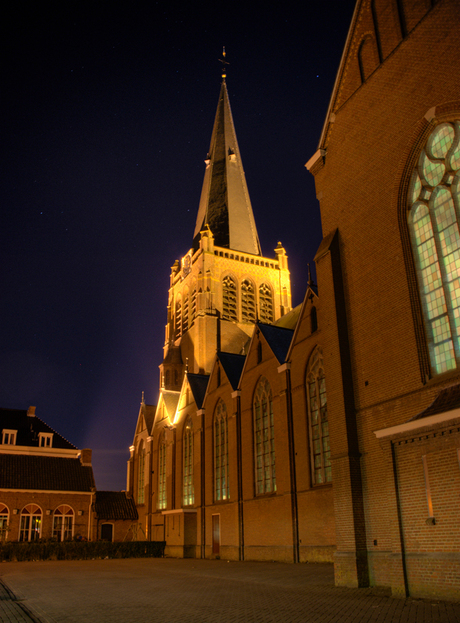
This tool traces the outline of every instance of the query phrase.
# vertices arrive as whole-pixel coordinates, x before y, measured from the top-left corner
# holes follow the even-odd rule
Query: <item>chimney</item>
[[[91,466],[92,453],[92,449],[82,449],[80,452],[80,459],[82,466]]]
[[[34,406],[30,406],[27,411],[27,416],[31,417],[35,417],[35,413],[36,407]]]

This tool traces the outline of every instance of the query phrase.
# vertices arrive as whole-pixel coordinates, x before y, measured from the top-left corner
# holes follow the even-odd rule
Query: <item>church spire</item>
[[[206,167],[194,236],[194,248],[198,247],[201,231],[208,225],[214,237],[214,245],[261,256],[261,250],[254,218],[235,132],[225,79],[226,75],[225,69],[226,63],[224,54],[222,82],[209,152],[205,161]]]

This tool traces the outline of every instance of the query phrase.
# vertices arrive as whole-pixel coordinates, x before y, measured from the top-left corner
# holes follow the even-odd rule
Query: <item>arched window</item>
[[[309,425],[310,447],[312,482],[315,485],[327,483],[332,481],[332,474],[330,458],[329,431],[328,424],[327,401],[326,387],[321,348],[317,347],[312,356],[308,368],[306,381]]]
[[[192,418],[189,416],[186,421],[184,428],[183,443],[184,448],[183,457],[183,494],[184,506],[191,505],[194,503],[193,464],[193,433]]]
[[[316,332],[318,327],[317,318],[317,311],[315,306],[312,306],[310,313],[311,327],[311,333],[312,333]]]
[[[9,511],[6,505],[0,503],[0,542],[5,541],[7,537],[9,515]]]
[[[180,297],[179,297],[176,302],[175,309],[175,335],[176,339],[180,337],[182,334],[182,308],[181,301]]]
[[[242,321],[247,322],[255,322],[256,318],[255,294],[254,285],[249,279],[244,279],[241,284],[241,317]]]
[[[274,319],[273,308],[273,293],[271,288],[268,284],[264,283],[259,286],[259,314],[261,322],[267,323],[271,323]]]
[[[233,277],[229,275],[224,277],[222,284],[223,286],[223,294],[222,317],[223,319],[237,321],[237,288],[236,283]]]
[[[54,511],[53,526],[53,537],[59,541],[72,540],[74,524],[74,511],[69,505],[61,505]]]
[[[182,307],[183,311],[182,316],[182,332],[184,333],[188,330],[189,326],[189,293],[187,288],[184,293],[183,303]]]
[[[144,504],[145,500],[145,454],[144,443],[145,442],[141,441],[138,451],[138,479],[137,504]]]
[[[166,509],[167,505],[166,480],[166,446],[165,433],[164,429],[160,436],[159,444],[158,463],[158,488],[157,505],[158,509]]]
[[[266,378],[262,378],[257,385],[253,404],[255,440],[255,472],[256,494],[260,494],[276,492],[275,448],[274,437],[274,418],[271,388]]]
[[[460,207],[460,120],[450,123],[441,123],[430,134],[412,175],[408,196],[408,221],[416,267],[419,292],[423,310],[426,334],[432,371],[437,374],[457,368],[460,362],[460,238],[459,229]]]
[[[226,407],[223,401],[219,400],[216,409],[214,424],[214,492],[216,501],[229,499],[230,495],[229,488],[228,465],[228,427]]]
[[[20,528],[19,541],[34,541],[39,539],[41,535],[42,515],[42,510],[36,504],[29,504],[22,510],[21,517]]]

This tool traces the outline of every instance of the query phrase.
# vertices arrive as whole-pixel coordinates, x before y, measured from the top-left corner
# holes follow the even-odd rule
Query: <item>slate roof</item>
[[[96,492],[94,508],[98,519],[115,520],[138,520],[138,515],[137,510],[133,499],[127,496],[125,492],[103,491]]]
[[[149,433],[153,430],[152,429],[155,417],[156,409],[156,405],[149,405],[145,404],[143,414],[144,412],[144,417],[147,429]]]
[[[302,303],[296,307],[273,323],[273,327],[274,326],[285,328],[292,330],[294,330],[297,324],[302,306]]]
[[[89,492],[95,487],[92,466],[83,466],[79,458],[67,458],[18,454],[0,454],[0,489],[29,490],[69,491],[78,492]]]
[[[294,332],[293,330],[266,324],[258,323],[257,326],[261,331],[276,357],[279,363],[284,363],[291,343]]]
[[[411,419],[410,421],[413,421],[421,419],[441,413],[448,412],[460,408],[460,384],[455,384],[440,391],[440,392],[431,405],[426,409]]]
[[[193,395],[197,408],[201,409],[209,379],[209,375],[205,375],[188,373],[187,378]]]
[[[0,408],[0,434],[3,429],[17,430],[16,445],[34,447],[39,447],[39,433],[53,433],[52,447],[60,449],[71,449],[76,450],[77,448],[35,415],[29,416],[27,410],[9,409]]]
[[[167,390],[162,389],[161,392],[166,409],[167,413],[170,417],[174,415],[179,399],[181,393],[177,391]]]
[[[218,355],[219,360],[233,389],[233,390],[237,390],[246,357],[247,356],[223,352],[219,352]]]

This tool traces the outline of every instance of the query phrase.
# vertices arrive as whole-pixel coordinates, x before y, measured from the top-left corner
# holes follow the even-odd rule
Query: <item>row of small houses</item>
[[[138,514],[133,500],[124,492],[96,491],[91,459],[91,449],[79,450],[35,415],[35,406],[27,410],[0,409],[0,535],[2,540],[17,541],[31,541],[54,538],[59,541],[73,539],[84,541],[104,540],[109,541],[140,540],[143,536],[137,532]]]

